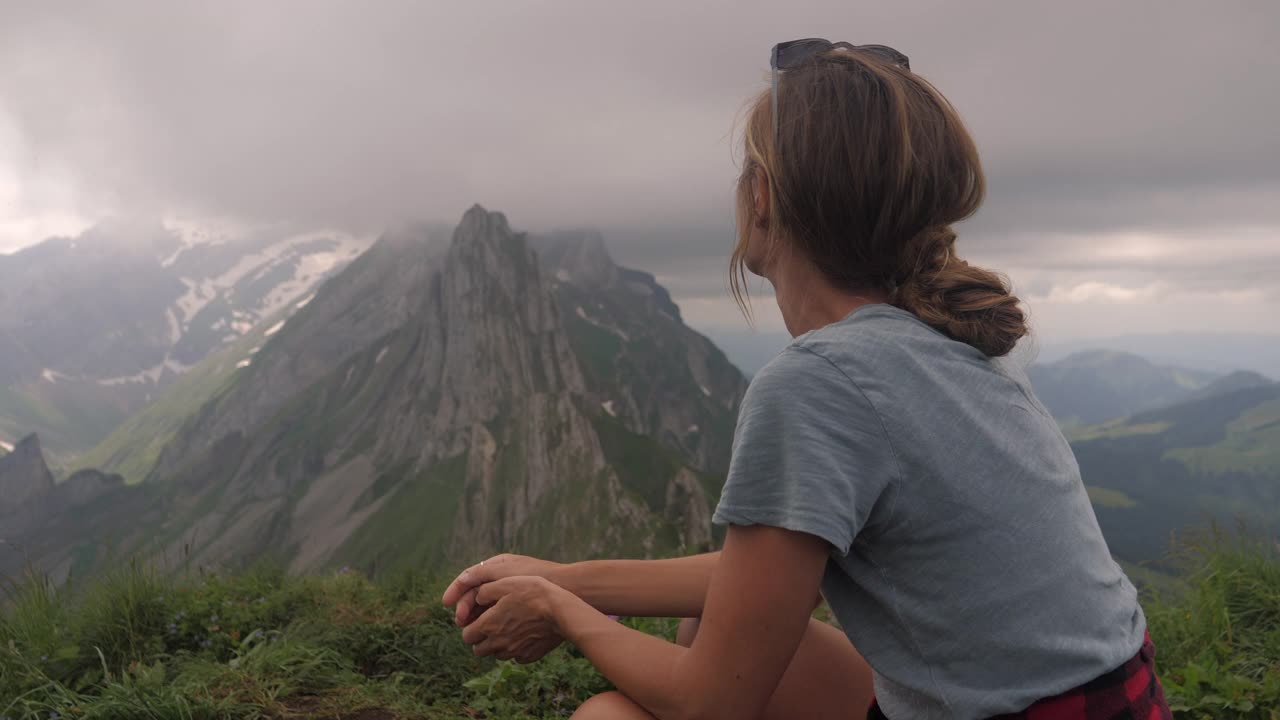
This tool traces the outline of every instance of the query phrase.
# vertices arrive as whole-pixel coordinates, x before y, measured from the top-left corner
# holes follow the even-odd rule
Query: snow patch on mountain
[[[246,308],[261,318],[280,310],[313,288],[316,283],[341,263],[357,255],[371,244],[371,238],[325,230],[290,235],[255,252],[248,253],[238,259],[234,265],[215,277],[205,278],[181,278],[188,292],[176,302],[187,330],[193,317],[211,302],[234,288],[242,281],[262,278],[282,265],[290,263],[294,265],[292,276],[275,286],[256,307]],[[197,241],[204,242],[229,241],[227,234],[207,235],[188,227],[183,241],[190,247]],[[332,248],[320,251],[307,248],[318,241],[334,243]]]
[[[181,339],[182,333],[182,326],[175,313],[173,307],[166,309],[165,314],[169,329],[169,344],[175,344]]]
[[[587,322],[615,335],[625,342],[629,342],[629,337],[627,333],[618,328],[598,320],[588,315],[582,306],[578,306],[575,310],[576,315]]]
[[[43,368],[41,375],[42,380],[52,384],[57,382],[60,380],[69,380],[73,379],[70,376],[48,368]]]
[[[133,375],[100,379],[96,380],[97,384],[103,386],[113,386],[145,383],[158,384],[166,370],[175,375],[184,373],[192,367],[166,356],[163,362]]]

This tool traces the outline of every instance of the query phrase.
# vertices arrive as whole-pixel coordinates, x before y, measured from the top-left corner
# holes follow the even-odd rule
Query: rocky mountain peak
[[[475,204],[465,212],[454,232],[453,239],[453,244],[465,243],[479,239],[490,238],[509,238],[513,234],[506,217],[503,213],[490,211],[479,204]]]
[[[54,478],[46,463],[38,436],[32,433],[20,441],[11,452],[0,459],[0,505],[16,507],[31,499],[46,494],[54,488]]]
[[[465,212],[445,252],[433,252],[415,230],[387,238],[330,280],[164,443],[139,493],[100,473],[72,477],[52,494],[83,502],[106,526],[130,512],[124,546],[141,549],[157,537],[172,538],[167,554],[197,536],[191,558],[198,563],[237,562],[271,552],[298,571],[348,564],[367,568],[436,567],[507,549],[568,559],[611,553],[646,555],[710,547],[710,504],[728,459],[734,414],[746,382],[710,342],[681,323],[665,292],[648,275],[616,267],[597,233],[563,233],[548,245],[558,264],[548,264],[538,239],[512,230],[505,215],[477,205]],[[47,538],[47,562],[64,562],[82,533],[27,523],[28,534]],[[51,498],[46,516],[65,517]]]
[[[570,282],[587,289],[599,289],[613,286],[619,280],[619,269],[608,252],[602,235],[596,230],[569,230],[539,236],[531,241],[545,265],[552,271],[560,282]]]

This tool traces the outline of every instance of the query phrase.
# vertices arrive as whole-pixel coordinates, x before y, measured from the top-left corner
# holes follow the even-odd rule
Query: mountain
[[[792,336],[784,330],[770,330],[755,328],[743,321],[742,326],[718,325],[705,329],[711,340],[726,353],[741,370],[749,376],[753,376],[788,345],[793,341]]]
[[[1249,530],[1264,534],[1280,532],[1280,383],[1236,383],[1250,378],[1229,376],[1218,381],[1221,392],[1201,396],[1173,406],[1142,412],[1121,420],[1071,431],[1068,435],[1086,484],[1090,487],[1098,519],[1115,555],[1133,562],[1157,562],[1167,555],[1171,535],[1215,521],[1229,527],[1243,521]]]
[[[1215,374],[1181,368],[1157,365],[1142,357],[1128,353],[1102,350],[1077,352],[1054,362],[1029,366],[1028,373],[1037,395],[1059,422],[1066,425],[1093,424],[1128,416],[1140,411],[1173,404],[1192,398],[1196,392],[1206,388],[1215,380]]]
[[[24,539],[43,565],[70,570],[75,548],[91,543],[204,563],[235,563],[270,555],[296,571],[348,564],[376,570],[456,563],[508,548],[563,558],[613,554],[646,555],[710,547],[709,516],[727,463],[733,423],[747,381],[710,342],[682,324],[677,306],[651,276],[614,265],[597,234],[561,233],[534,238],[512,231],[503,215],[476,206],[467,212],[447,243],[420,232],[390,233],[334,277],[223,380],[158,450],[143,483],[99,497],[79,528],[31,528]],[[130,522],[92,510],[107,502],[131,509]],[[126,456],[150,445],[121,442],[119,463],[140,465]]]
[[[1245,370],[1238,370],[1217,378],[1188,395],[1187,400],[1198,400],[1252,388],[1261,388],[1274,384],[1271,379],[1256,372]]]
[[[552,289],[570,342],[582,364],[587,389],[611,418],[617,419],[630,432],[657,438],[667,448],[693,458],[696,466],[718,473],[726,472],[737,412],[726,413],[725,399],[739,398],[745,390],[745,379],[713,342],[684,324],[679,309],[666,290],[648,273],[617,266],[609,255],[599,232],[559,232],[530,238],[546,272],[552,276]]]
[[[27,564],[32,563],[60,580],[87,574],[113,557],[112,543],[101,539],[119,537],[134,530],[139,514],[149,506],[150,494],[144,489],[127,487],[121,477],[92,470],[82,470],[55,484],[36,435],[30,435],[17,444],[13,452],[0,459],[0,576],[9,579],[20,577]],[[86,534],[86,528],[93,528],[93,535]]]
[[[9,255],[0,255],[0,440],[7,441],[38,431],[48,451],[64,462],[103,439],[122,421],[154,398],[157,391],[224,344],[239,338],[264,319],[283,314],[304,301],[314,286],[365,248],[369,241],[336,231],[300,232],[284,229],[251,230],[215,229],[191,225],[112,221],[101,224],[74,238],[54,238]]]
[[[45,461],[38,436],[33,434],[23,439],[8,453],[0,458],[0,496],[3,502],[17,506],[49,491],[54,487],[54,478]]]
[[[1160,364],[1191,368],[1215,374],[1222,374],[1241,369],[1249,370],[1271,377],[1280,378],[1280,334],[1273,327],[1269,332],[1249,333],[1191,333],[1135,334],[1043,344],[1039,353],[1043,362],[1052,362],[1081,351],[1103,349],[1139,355]]]

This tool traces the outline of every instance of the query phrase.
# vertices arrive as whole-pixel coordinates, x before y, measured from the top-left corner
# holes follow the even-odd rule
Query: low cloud
[[[47,3],[9,3],[0,8],[0,252],[115,214],[178,215],[376,231],[412,218],[451,221],[474,201],[506,211],[516,225],[537,231],[569,224],[604,228],[618,258],[666,277],[691,317],[738,324],[726,296],[724,259],[732,242],[730,191],[736,171],[731,131],[746,98],[765,87],[768,48],[781,39],[818,35],[895,45],[912,56],[912,66],[943,90],[966,118],[982,151],[990,182],[989,203],[961,232],[962,253],[1007,271],[1049,319],[1061,303],[1075,311],[1126,292],[1159,285],[1190,326],[1212,326],[1214,312],[1172,299],[1252,292],[1271,312],[1262,329],[1280,332],[1280,306],[1266,287],[1280,272],[1280,94],[1270,91],[1280,70],[1280,46],[1271,41],[1280,13],[1275,3],[1084,2],[1049,6],[985,1],[856,6],[845,2],[609,4],[581,1],[518,4],[227,0],[216,3],[90,0],[70,9]],[[1115,333],[1148,318],[1102,313],[1096,321]],[[1074,319],[1051,331],[1074,333]],[[1139,293],[1134,306],[1158,301]]]

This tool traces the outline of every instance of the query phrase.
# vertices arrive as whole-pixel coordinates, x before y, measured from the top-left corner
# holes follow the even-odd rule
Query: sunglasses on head
[[[910,70],[909,60],[906,55],[888,46],[875,44],[856,45],[846,42],[833,43],[826,39],[814,38],[806,38],[779,43],[773,46],[770,61],[772,76],[772,114],[776,140],[778,133],[778,80],[780,71],[792,69],[805,63],[817,55],[833,49],[842,49],[870,54],[906,70]]]

